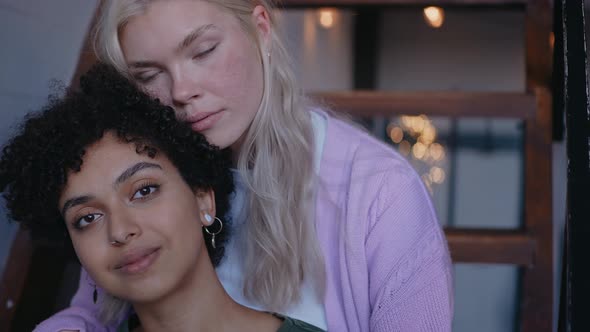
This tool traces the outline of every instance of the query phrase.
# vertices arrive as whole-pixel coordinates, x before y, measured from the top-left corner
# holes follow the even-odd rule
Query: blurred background
[[[551,109],[551,55],[554,39],[552,32],[552,6],[550,1],[431,1],[442,7],[429,7],[425,1],[365,1],[377,5],[357,6],[361,1],[293,1],[285,1],[279,17],[301,84],[320,102],[338,111],[348,112],[372,133],[401,152],[421,175],[435,203],[440,221],[447,231],[455,265],[455,313],[453,330],[459,332],[551,331],[555,330],[566,192],[566,155],[560,123],[552,120],[563,117]],[[0,142],[4,142],[23,115],[45,103],[55,80],[68,84],[91,57],[85,43],[89,26],[96,9],[96,1],[60,0],[46,1],[24,0],[0,0]],[[77,285],[78,266],[75,261],[61,257],[59,250],[34,244],[9,221],[2,210],[0,216],[0,325],[25,331],[48,314],[66,306]],[[43,285],[53,284],[52,289],[30,289],[26,285],[40,285],[39,276],[46,266],[61,266],[64,270]],[[26,306],[43,293],[50,298],[44,308]],[[351,91],[368,91],[362,96]]]

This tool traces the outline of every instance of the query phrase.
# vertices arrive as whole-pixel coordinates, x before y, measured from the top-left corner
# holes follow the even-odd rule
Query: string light
[[[443,147],[438,143],[433,143],[429,148],[429,153],[433,160],[435,161],[439,161],[445,158],[445,151]]]
[[[419,142],[418,142],[413,146],[412,150],[414,157],[421,160],[422,159],[426,156],[425,155],[427,148],[423,143]]]
[[[424,8],[423,12],[426,23],[430,26],[434,28],[439,28],[443,25],[445,16],[444,10],[442,8],[434,6],[431,6]]]
[[[404,140],[399,144],[399,150],[404,156],[408,156],[410,152],[411,148],[411,144],[408,141]]]
[[[432,181],[433,182],[439,184],[443,183],[443,182],[445,178],[445,173],[443,169],[435,166],[430,169],[430,178]]]
[[[419,160],[428,165],[427,170],[421,177],[429,191],[433,194],[433,186],[442,184],[445,181],[446,175],[440,164],[445,159],[445,149],[440,143],[436,142],[437,134],[437,129],[426,115],[420,115],[418,116],[400,116],[397,121],[392,121],[387,127],[386,132],[393,143],[397,144],[398,149],[401,154],[407,157],[412,156],[414,160]]]
[[[436,135],[436,130],[428,121],[424,127],[422,133],[419,138],[420,142],[421,142],[426,145],[429,145],[433,143],[435,139]]]
[[[403,140],[404,136],[403,130],[400,127],[394,126],[389,130],[389,135],[391,139],[394,143],[398,144]]]

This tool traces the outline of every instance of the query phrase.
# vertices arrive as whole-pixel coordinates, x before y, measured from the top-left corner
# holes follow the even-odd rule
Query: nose
[[[118,211],[114,213],[111,213],[108,224],[109,230],[109,244],[116,246],[121,246],[130,243],[135,238],[139,237],[141,234],[141,228],[136,216],[130,212]]]
[[[174,107],[181,107],[188,104],[193,100],[200,97],[202,93],[196,78],[186,73],[180,72],[172,76],[171,94]]]

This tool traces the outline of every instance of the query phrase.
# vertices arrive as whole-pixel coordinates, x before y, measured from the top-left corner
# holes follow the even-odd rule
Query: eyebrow
[[[179,43],[175,49],[175,52],[179,53],[186,48],[193,42],[204,34],[206,31],[216,29],[215,24],[208,24],[195,29],[190,33]],[[148,68],[157,67],[160,65],[154,61],[135,61],[128,64],[129,68]]]
[[[75,206],[87,203],[88,202],[93,199],[93,196],[85,195],[87,196],[83,196],[75,197],[66,201],[61,211],[61,215],[65,217],[67,210]]]
[[[144,162],[139,162],[128,168],[115,179],[114,185],[117,186],[124,182],[130,178],[135,174],[140,171],[144,169],[150,168],[163,169],[160,165],[154,163]],[[94,199],[94,196],[88,195],[84,195],[82,196],[75,197],[66,201],[61,211],[62,216],[65,216],[67,210],[75,206],[79,205],[84,204]]]
[[[158,65],[158,63],[153,61],[136,61],[129,64],[130,69],[131,68],[148,68],[157,67]]]
[[[186,48],[194,41],[203,35],[206,31],[210,30],[215,29],[215,25],[211,24],[207,24],[195,29],[184,38],[178,45],[175,50],[176,52],[180,52]]]
[[[119,185],[127,180],[135,174],[140,171],[147,168],[156,168],[161,170],[163,168],[159,165],[154,163],[144,162],[139,162],[128,168],[122,173],[119,175],[115,181],[115,186]]]

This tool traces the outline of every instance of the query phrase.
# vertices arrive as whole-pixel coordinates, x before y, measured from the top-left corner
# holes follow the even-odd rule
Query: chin
[[[146,290],[134,292],[126,292],[118,297],[132,304],[151,303],[161,299],[165,292],[159,292],[153,289],[148,289],[150,290]]]
[[[167,289],[163,286],[163,282],[147,283],[138,281],[132,284],[126,283],[120,283],[117,288],[111,292],[107,291],[114,296],[128,302],[133,304],[138,303],[146,303],[155,301],[163,297],[167,293]]]

